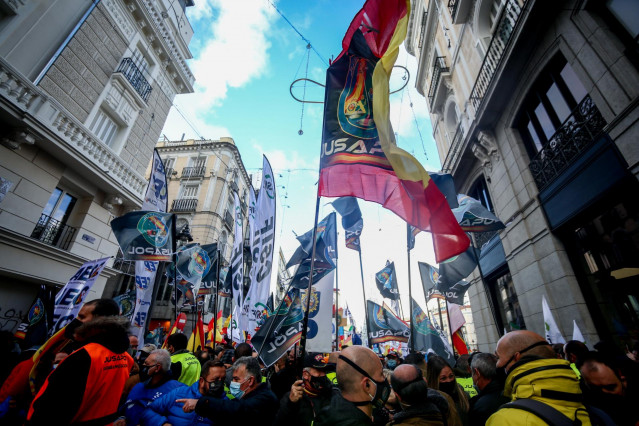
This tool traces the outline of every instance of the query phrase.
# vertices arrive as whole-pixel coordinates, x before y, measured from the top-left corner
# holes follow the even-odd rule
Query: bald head
[[[523,355],[527,356],[531,355],[546,359],[555,358],[555,352],[545,339],[538,334],[528,330],[518,330],[505,334],[499,341],[495,353],[498,359],[496,367],[510,369],[512,365],[520,360]]]
[[[352,346],[345,349],[341,352],[341,356],[347,358],[371,376],[374,380],[381,381],[385,378],[382,373],[382,365],[377,355],[371,350],[362,346]],[[361,390],[360,386],[365,376],[344,360],[338,357],[336,368],[336,374],[339,387],[344,395],[356,393]]]
[[[419,403],[424,401],[427,397],[428,388],[420,369],[416,365],[408,364],[402,364],[393,371],[391,378],[391,384],[401,403],[410,405]]]

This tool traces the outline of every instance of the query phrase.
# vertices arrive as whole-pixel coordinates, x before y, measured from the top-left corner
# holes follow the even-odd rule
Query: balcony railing
[[[224,219],[224,223],[231,231],[233,228],[234,223],[233,219],[233,215],[227,210],[225,212]]]
[[[135,261],[122,259],[121,255],[114,259],[114,262],[112,268],[121,272],[127,275],[134,276],[135,274]]]
[[[173,168],[166,168],[165,171],[167,180],[172,178],[174,173],[177,174],[176,170]]]
[[[464,135],[462,127],[460,122],[457,127],[452,141],[446,157],[442,167],[442,172],[449,172],[452,167],[452,163],[455,158],[457,153],[460,149],[460,146],[463,141],[463,137]]]
[[[448,3],[448,7],[450,14],[452,22],[453,21],[455,20],[455,15],[457,11],[459,0],[449,0]]]
[[[76,232],[76,228],[66,225],[62,222],[44,214],[42,214],[31,235],[31,238],[34,238],[46,244],[60,248],[60,249],[67,250],[72,242]]]
[[[447,72],[450,70],[446,65],[444,56],[436,57],[433,67],[431,82],[428,95],[431,108],[433,107],[433,101],[435,97],[436,91],[440,81],[443,72]]]
[[[534,179],[540,191],[554,181],[580,154],[588,149],[594,142],[607,123],[588,94],[538,153],[532,160],[529,166]]]
[[[178,199],[174,199],[172,204],[171,211],[176,212],[190,212],[195,211],[197,207],[198,199],[196,198],[182,198]]]
[[[120,64],[116,72],[118,73],[122,73],[136,91],[146,103],[152,90],[151,86],[131,58],[124,58]]]
[[[199,166],[197,167],[187,167],[183,168],[181,177],[184,178],[196,178],[203,177],[205,173],[205,169],[207,169],[203,166]]]
[[[424,11],[422,16],[420,32],[418,43],[418,48],[422,48],[425,36],[425,32],[426,28],[428,14],[427,11]]]
[[[472,90],[470,99],[476,112],[478,111],[491,84],[495,73],[503,58],[504,53],[510,42],[513,34],[518,25],[522,9],[528,0],[508,0],[499,15],[497,26],[489,45],[474,86]]]

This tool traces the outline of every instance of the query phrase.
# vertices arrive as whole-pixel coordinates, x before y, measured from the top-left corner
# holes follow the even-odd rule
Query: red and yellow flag
[[[198,313],[198,317],[195,329],[193,330],[188,343],[187,348],[192,352],[203,349],[205,345],[205,339],[204,326],[203,319],[201,313]]]
[[[389,78],[401,44],[405,37],[410,8],[410,0],[368,0],[352,22],[342,42],[343,50],[327,71],[319,189],[319,195],[330,197],[352,196],[381,204],[415,227],[432,233],[436,260],[440,262],[465,251],[471,242],[457,222],[446,200],[423,167],[413,156],[397,146],[390,122]]]
[[[182,332],[186,324],[187,320],[186,314],[184,313],[180,313],[177,318],[173,325],[171,327],[168,334],[163,343],[162,348],[163,349],[167,349],[167,344],[168,336],[169,336],[178,332]]]

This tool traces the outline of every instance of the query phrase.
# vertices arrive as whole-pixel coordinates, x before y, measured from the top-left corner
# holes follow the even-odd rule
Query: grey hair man
[[[495,355],[486,353],[478,353],[472,356],[471,369],[471,374],[473,382],[479,391],[477,395],[470,400],[469,421],[469,425],[474,426],[484,425],[490,416],[498,410],[500,406],[508,402],[508,398],[504,397],[502,393],[504,386],[503,382],[498,378],[498,373],[496,365],[497,359]]]

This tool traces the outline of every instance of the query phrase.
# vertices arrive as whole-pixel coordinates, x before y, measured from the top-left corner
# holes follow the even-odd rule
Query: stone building
[[[12,330],[33,301],[40,284],[60,287],[69,279],[85,261],[116,255],[118,247],[109,225],[111,218],[140,207],[147,182],[144,175],[175,95],[193,91],[194,77],[186,61],[192,57],[188,47],[193,31],[185,15],[185,8],[193,5],[193,0],[96,0],[92,1],[60,0],[11,1],[0,0],[0,193],[0,313],[2,329]],[[102,294],[106,280],[116,274],[110,262],[86,299],[96,298]]]
[[[614,339],[619,346],[636,342],[639,336],[639,205],[637,201],[639,165],[639,114],[638,103],[639,87],[639,3],[614,0],[604,2],[583,0],[551,2],[528,0],[413,0],[406,45],[407,51],[418,59],[416,89],[426,97],[435,139],[444,171],[453,174],[458,192],[470,195],[495,212],[507,226],[496,236],[474,235],[475,246],[483,246],[480,264],[483,281],[476,269],[469,292],[480,351],[492,351],[502,331],[523,328],[545,334],[541,298],[545,297],[565,339],[572,339],[574,320],[590,345],[602,339]]]
[[[156,148],[164,163],[168,181],[168,212],[176,214],[178,232],[187,224],[194,243],[204,244],[219,243],[223,264],[229,264],[234,240],[233,232],[235,219],[233,214],[234,194],[238,194],[244,219],[245,255],[248,259],[248,240],[247,215],[251,177],[246,170],[239,151],[232,138],[223,137],[217,140],[162,141],[157,143]],[[156,277],[157,290],[152,309],[149,329],[153,330],[159,325],[166,327],[174,318],[174,306],[171,301],[173,286],[168,284],[167,278],[162,275]],[[116,266],[123,274],[109,281],[104,292],[105,297],[112,297],[122,294],[135,287],[135,263],[116,258]],[[205,312],[213,312],[213,299],[209,296],[206,301]],[[227,311],[230,298],[220,298],[218,310],[225,307]],[[245,282],[248,283],[248,269],[245,269]],[[149,166],[146,174],[151,174]]]

